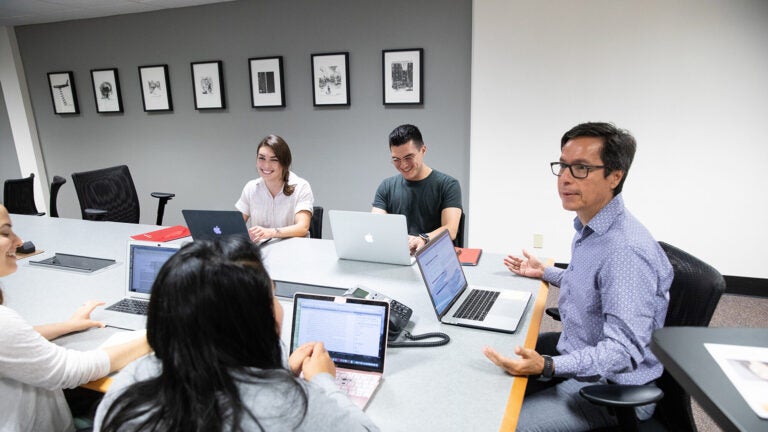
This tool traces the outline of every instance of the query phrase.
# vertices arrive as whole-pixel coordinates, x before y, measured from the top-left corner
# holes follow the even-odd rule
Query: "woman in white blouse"
[[[63,393],[62,388],[73,388],[85,383],[105,376],[148,352],[149,347],[145,338],[112,347],[83,352],[66,349],[49,341],[65,334],[105,325],[90,319],[91,310],[104,303],[93,301],[87,302],[79,308],[69,320],[59,323],[32,327],[13,310],[3,305],[3,297],[0,289],[0,431],[74,431],[73,419]],[[0,203],[0,278],[17,271],[16,249],[24,242],[13,232],[8,210]]]
[[[274,238],[301,237],[308,236],[314,201],[312,190],[308,182],[290,171],[292,159],[291,152],[284,139],[276,135],[269,135],[260,142],[257,148],[257,170],[260,178],[248,182],[235,206],[243,215],[246,222],[250,221],[249,235],[254,242]]]

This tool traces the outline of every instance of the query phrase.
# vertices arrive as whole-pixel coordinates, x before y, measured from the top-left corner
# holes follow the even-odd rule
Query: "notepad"
[[[190,236],[190,232],[188,228],[184,226],[179,225],[131,236],[132,239],[139,240],[157,242],[165,242],[188,236]]]
[[[478,263],[483,249],[475,248],[465,248],[455,247],[455,249],[461,265],[470,266],[476,266]]]

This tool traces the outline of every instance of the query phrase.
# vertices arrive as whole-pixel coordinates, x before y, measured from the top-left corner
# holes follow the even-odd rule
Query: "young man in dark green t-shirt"
[[[377,190],[373,204],[372,212],[402,214],[406,216],[409,236],[409,246],[412,253],[423,246],[443,229],[449,230],[452,239],[456,238],[462,211],[460,183],[452,177],[431,168],[424,163],[425,146],[420,132],[416,126],[406,124],[396,127],[389,136],[389,144],[392,161],[399,174],[382,181]]]

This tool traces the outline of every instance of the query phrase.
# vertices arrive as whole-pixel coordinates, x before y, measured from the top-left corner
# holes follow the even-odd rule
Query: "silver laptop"
[[[512,333],[516,331],[531,297],[529,292],[513,290],[501,290],[489,287],[469,286],[450,237],[446,229],[416,253],[416,259],[433,306],[439,320],[444,323],[468,327]]]
[[[126,262],[126,287],[125,298],[101,311],[94,312],[94,320],[103,321],[108,326],[131,330],[142,329],[146,327],[146,313],[152,286],[161,267],[180,248],[182,244],[173,244],[138,241],[129,241]]]
[[[250,239],[244,218],[240,211],[198,210],[182,210],[182,213],[192,236],[193,240],[207,239],[209,240],[231,235],[240,235]]]
[[[380,384],[384,370],[388,329],[389,303],[382,301],[315,294],[295,293],[294,300],[291,340],[291,353],[305,343],[317,341],[322,342],[336,366],[336,382],[340,389],[346,393],[355,404],[364,409]]]
[[[404,215],[396,214],[381,214],[377,213],[329,210],[329,218],[337,256],[342,259],[404,265],[412,265],[415,261],[414,257],[410,255],[406,219]]]

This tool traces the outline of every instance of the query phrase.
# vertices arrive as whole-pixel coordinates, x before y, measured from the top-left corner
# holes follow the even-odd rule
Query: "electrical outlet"
[[[533,237],[533,247],[536,248],[543,248],[544,237],[543,234],[534,234]]]

